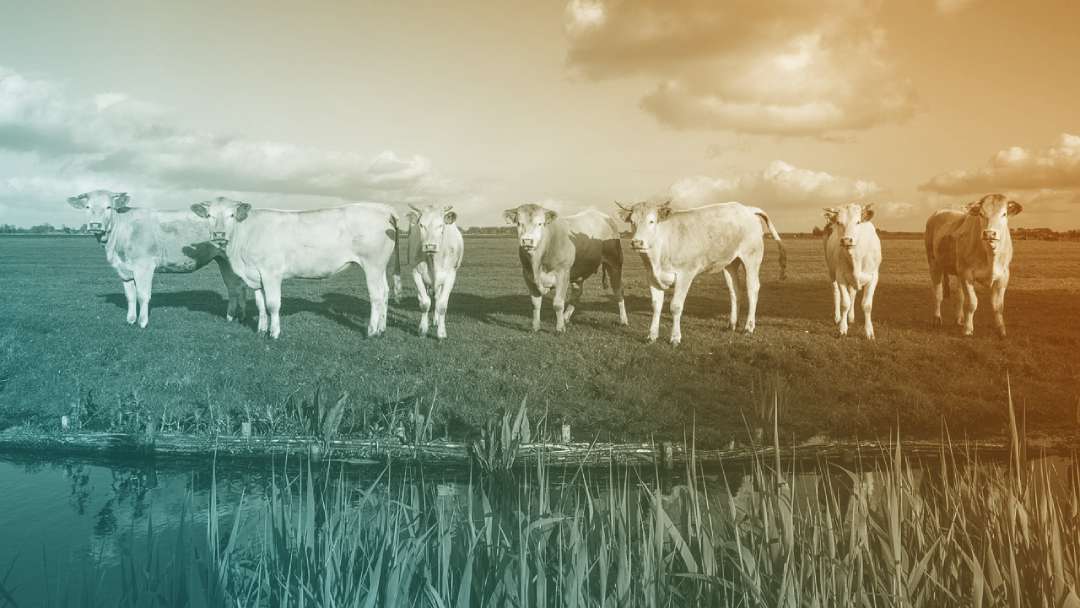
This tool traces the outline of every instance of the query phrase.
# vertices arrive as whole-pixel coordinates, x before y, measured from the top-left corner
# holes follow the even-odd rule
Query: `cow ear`
[[[419,218],[418,213],[411,211],[406,214],[406,219],[409,226],[413,225],[417,223]]]
[[[982,213],[982,200],[967,204],[965,207],[967,213],[974,216],[980,216]]]
[[[875,211],[872,204],[869,204],[863,207],[862,212],[861,221],[866,222],[870,221],[875,215]]]
[[[628,209],[620,209],[618,212],[618,217],[625,223],[631,223],[632,215],[632,211]]]
[[[77,209],[85,209],[87,206],[89,197],[85,194],[79,194],[81,195],[70,197],[67,200],[68,204]]]
[[[545,220],[548,224],[552,222],[558,218],[558,212],[551,210],[545,210]]]
[[[668,218],[671,214],[673,210],[670,205],[670,201],[657,208],[657,216],[658,220],[664,220]]]
[[[116,211],[121,212],[127,209],[130,198],[127,193],[117,193],[112,196],[113,207]]]
[[[1022,205],[1014,201],[1009,201],[1007,205],[1007,215],[1012,216],[1021,213],[1023,209]]]
[[[193,204],[189,207],[196,215],[202,218],[208,218],[209,216],[208,209],[209,203],[205,202]]]
[[[235,217],[237,221],[243,221],[247,218],[249,213],[251,209],[251,205],[247,203],[238,203],[236,210]]]
[[[828,222],[830,223],[834,222],[837,218],[840,210],[833,208],[824,208],[824,215]]]
[[[447,211],[444,215],[444,223],[449,224],[454,224],[456,220],[456,213],[452,211]]]
[[[517,224],[518,212],[516,208],[504,210],[503,215],[504,219],[507,224]]]

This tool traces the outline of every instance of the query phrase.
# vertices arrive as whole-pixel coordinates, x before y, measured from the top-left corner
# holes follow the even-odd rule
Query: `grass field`
[[[375,433],[385,430],[395,411],[411,410],[417,398],[456,439],[528,397],[531,412],[548,411],[549,421],[572,423],[576,439],[644,439],[652,435],[681,439],[695,419],[698,441],[711,446],[746,437],[743,415],[752,420],[776,390],[782,398],[781,426],[786,436],[883,437],[898,423],[903,434],[938,438],[943,418],[954,436],[1001,435],[1007,421],[1004,387],[1008,370],[1018,405],[1025,406],[1029,431],[1074,427],[1080,387],[1080,244],[1018,241],[1005,317],[1011,336],[1004,342],[993,335],[987,295],[976,317],[976,338],[961,338],[956,328],[930,328],[929,285],[921,240],[888,240],[875,309],[877,341],[835,337],[820,241],[789,239],[789,279],[779,282],[775,246],[768,242],[756,334],[750,336],[726,330],[727,294],[718,275],[699,278],[687,299],[681,347],[644,343],[649,317],[648,291],[640,261],[627,249],[625,281],[631,326],[623,328],[597,277],[587,282],[583,303],[565,335],[555,335],[549,300],[540,334],[529,333],[530,309],[512,238],[470,238],[448,313],[448,341],[417,337],[418,312],[411,282],[406,278],[407,299],[391,307],[389,332],[378,340],[364,338],[368,307],[360,270],[349,270],[325,281],[291,280],[284,285],[282,337],[274,342],[254,334],[254,301],[248,301],[248,325],[226,323],[224,288],[214,267],[189,275],[157,275],[148,330],[126,326],[123,290],[97,243],[88,238],[10,238],[0,240],[0,428],[21,424],[55,426],[59,416],[81,406],[84,418],[100,428],[138,426],[148,418],[185,430],[234,432],[241,419],[254,420],[256,430],[284,431],[300,400],[310,399],[316,388],[351,394],[345,431]],[[661,336],[665,340],[670,324],[666,312]]]

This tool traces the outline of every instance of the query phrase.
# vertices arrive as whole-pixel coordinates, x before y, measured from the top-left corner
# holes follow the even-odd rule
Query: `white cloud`
[[[149,190],[208,190],[326,196],[354,200],[376,200],[384,202],[420,201],[446,193],[449,184],[433,172],[430,160],[420,155],[402,156],[389,149],[371,157],[351,152],[329,151],[282,142],[262,141],[232,135],[194,131],[178,126],[166,109],[110,91],[85,99],[72,96],[63,87],[49,81],[32,79],[0,66],[0,153],[34,156],[43,174],[67,179],[70,184],[69,194],[77,190],[75,176],[105,182],[112,188],[141,186]],[[34,179],[25,179],[21,184],[35,184]]]
[[[720,3],[709,0],[685,0],[678,2],[575,0],[567,5],[565,31],[571,42],[567,60],[570,67],[590,80],[643,75],[657,80],[655,88],[641,99],[640,106],[663,124],[680,129],[717,129],[749,133],[820,137],[905,120],[914,112],[915,102],[910,83],[899,77],[888,58],[884,31],[876,23],[878,3],[871,0],[830,0],[823,5],[793,0],[773,4],[744,0]]]
[[[935,0],[935,4],[937,11],[943,14],[953,14],[958,13],[968,8],[977,2],[979,0]]]
[[[674,200],[686,205],[700,205],[732,201],[738,201],[757,206],[796,208],[811,207],[832,205],[859,200],[881,193],[883,189],[872,181],[834,176],[828,173],[799,168],[777,159],[762,171],[747,173],[732,177],[714,177],[699,176],[684,178],[674,183],[669,189]]]
[[[971,194],[1002,190],[1065,190],[1080,189],[1080,136],[1063,133],[1053,145],[1038,150],[1013,146],[997,152],[983,168],[971,170],[955,170],[936,176],[920,186],[921,190],[945,194]]]

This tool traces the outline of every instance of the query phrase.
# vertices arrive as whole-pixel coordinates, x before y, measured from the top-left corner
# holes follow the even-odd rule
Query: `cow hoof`
[[[943,322],[941,317],[934,317],[931,323],[932,327],[941,327],[943,326]]]
[[[437,339],[441,341],[446,339],[447,335],[445,333],[441,333],[436,335]]]
[[[679,346],[681,342],[681,338],[672,337],[670,340],[670,344],[675,347]]]
[[[129,324],[135,324],[137,320],[135,317],[130,317],[126,319],[126,322]]]
[[[656,342],[657,338],[657,336],[648,336],[646,339],[646,343],[647,343],[651,344]]]

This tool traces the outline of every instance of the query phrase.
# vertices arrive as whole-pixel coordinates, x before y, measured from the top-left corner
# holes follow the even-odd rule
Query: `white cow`
[[[651,343],[658,338],[665,289],[674,288],[670,305],[673,323],[670,341],[677,346],[681,341],[681,319],[685,298],[695,277],[702,272],[722,272],[730,297],[730,322],[733,330],[737,317],[737,296],[728,266],[741,261],[745,271],[748,312],[745,329],[748,334],[756,328],[756,309],[760,284],[759,272],[764,253],[762,220],[780,249],[781,279],[786,271],[786,251],[772,222],[763,210],[735,202],[711,205],[685,210],[673,210],[668,201],[664,203],[642,202],[627,208],[619,205],[621,218],[633,226],[631,247],[639,253],[648,272],[653,312],[648,338]]]
[[[871,318],[874,294],[879,278],[879,269],[882,258],[881,243],[871,219],[875,216],[872,206],[852,203],[840,207],[824,209],[829,228],[825,241],[825,255],[833,291],[834,319],[838,326],[840,335],[847,335],[849,323],[853,323],[855,318],[855,302],[858,291],[863,290],[862,306],[865,334],[868,339],[875,339],[874,330]]]
[[[87,212],[89,229],[104,247],[107,260],[122,280],[127,304],[127,322],[144,328],[148,325],[154,273],[188,273],[196,271],[213,261],[217,262],[229,296],[227,320],[243,319],[245,313],[246,291],[243,281],[234,273],[223,249],[210,242],[204,225],[185,210],[172,211],[130,207],[128,194],[98,190],[67,198],[69,205]]]
[[[191,210],[206,221],[212,241],[224,248],[232,261],[235,272],[254,290],[259,313],[258,329],[276,339],[280,334],[281,283],[287,278],[326,278],[353,264],[359,265],[364,271],[370,303],[369,336],[380,335],[386,328],[389,291],[386,270],[396,242],[397,216],[387,205],[358,203],[332,208],[305,211],[253,210],[249,204],[222,197],[213,200],[192,205]]]
[[[435,316],[436,334],[439,339],[446,338],[445,319],[448,300],[456,279],[457,271],[463,260],[464,244],[461,232],[456,225],[456,214],[451,207],[438,207],[431,205],[420,208],[410,205],[413,211],[409,215],[409,260],[414,260],[413,277],[422,314],[419,326],[419,333],[426,336],[429,328],[429,312],[433,295],[435,302]]]
[[[978,201],[968,204],[964,211],[950,210],[938,210],[927,220],[925,235],[925,243],[933,290],[935,324],[942,325],[941,306],[948,288],[948,278],[951,274],[960,280],[957,292],[956,323],[963,326],[963,334],[969,336],[974,332],[973,320],[978,301],[975,290],[976,282],[990,287],[996,328],[1003,339],[1006,335],[1004,316],[1004,299],[1010,276],[1010,267],[1013,251],[1008,219],[1022,211],[1022,205],[1000,194],[988,194]]]

